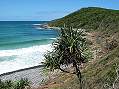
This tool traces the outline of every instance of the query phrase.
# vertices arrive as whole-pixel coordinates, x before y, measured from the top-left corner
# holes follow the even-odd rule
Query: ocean
[[[52,49],[51,46],[52,42],[55,40],[58,35],[58,31],[57,30],[45,29],[40,29],[34,25],[37,24],[47,23],[43,21],[0,21],[0,74],[17,70],[32,67],[41,64],[41,63],[43,60],[44,56],[43,56],[46,52],[51,50]]]

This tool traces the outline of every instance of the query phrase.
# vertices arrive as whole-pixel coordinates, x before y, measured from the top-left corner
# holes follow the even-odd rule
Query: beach
[[[43,70],[43,65],[40,65],[32,67],[19,70],[11,72],[5,73],[0,75],[0,79],[3,80],[14,80],[12,81],[20,80],[22,78],[26,78],[30,81],[31,87],[38,87],[43,80],[47,78],[45,77],[47,76],[43,75],[42,68]]]

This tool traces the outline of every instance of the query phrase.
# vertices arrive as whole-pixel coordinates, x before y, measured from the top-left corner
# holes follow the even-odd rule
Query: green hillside
[[[49,26],[53,26],[60,27],[64,26],[64,24],[70,26],[81,28],[86,29],[102,29],[106,30],[109,29],[107,30],[112,29],[118,29],[119,27],[119,10],[106,9],[102,8],[94,7],[89,7],[87,8],[83,8],[79,10],[64,17],[60,19],[54,20],[49,23]]]
[[[85,67],[82,69],[84,89],[119,89],[119,82],[119,78],[118,76],[118,81],[116,80],[117,76],[117,67],[118,69],[118,74],[119,72],[119,32],[119,10],[114,10],[101,8],[93,7],[89,7],[87,8],[83,8],[62,18],[52,21],[49,24],[49,26],[63,27],[64,25],[76,27],[84,29],[94,29],[87,33],[90,34],[89,39],[92,43],[90,47],[90,48],[94,50],[91,51],[100,50],[95,54],[93,54],[94,56],[96,55],[97,57],[97,58],[90,61],[91,62],[86,63]],[[77,80],[78,79],[71,75],[64,74],[52,81],[57,83],[53,85],[55,86],[51,86],[52,88],[49,87],[48,89],[78,89],[79,85]],[[112,88],[112,86],[114,83],[114,87],[118,87],[118,88]],[[107,32],[106,33],[102,31],[103,30]],[[116,46],[114,46],[115,44],[116,42]],[[98,56],[102,56],[100,57],[99,58]],[[117,81],[116,82],[116,83],[113,82]],[[61,83],[64,82],[63,84]],[[100,29],[101,31],[99,31]]]
[[[87,67],[82,71],[83,73],[84,78],[83,81],[83,89],[114,89],[119,89],[119,88],[117,88],[116,87],[117,86],[119,87],[118,84],[119,86],[119,77],[118,79],[115,84],[114,83],[115,88],[113,88],[112,88],[112,84],[113,84],[117,77],[116,69],[119,67],[118,64],[119,66],[119,47],[116,48],[106,56],[103,58],[97,61],[92,64],[93,63],[89,63]],[[78,80],[76,76],[65,74],[63,74],[61,75],[55,79],[51,80],[53,81],[53,83],[49,83],[48,88],[45,89],[79,89],[79,85]]]

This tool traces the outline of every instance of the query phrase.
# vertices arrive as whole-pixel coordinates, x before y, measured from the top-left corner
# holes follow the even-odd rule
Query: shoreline
[[[47,44],[45,45],[34,46],[30,47],[17,49],[9,50],[0,50],[0,58],[5,57],[9,58],[9,59],[13,57],[14,58],[9,61],[5,60],[7,61],[1,61],[0,64],[0,76],[3,76],[1,75],[12,73],[14,70],[14,72],[16,71],[25,69],[31,67],[42,65],[41,61],[42,63],[43,61],[45,52],[46,54],[48,49],[50,52],[51,48],[51,44]],[[14,56],[15,54],[15,58]]]
[[[35,24],[33,25],[37,27],[35,28],[43,29],[41,28],[45,29],[49,29],[58,30],[62,29],[59,27],[52,27],[47,24]]]
[[[43,67],[45,66],[43,65],[39,65],[31,67],[30,67],[17,70],[13,71],[0,74],[0,77],[7,75],[13,74],[14,73],[23,71],[36,68]]]

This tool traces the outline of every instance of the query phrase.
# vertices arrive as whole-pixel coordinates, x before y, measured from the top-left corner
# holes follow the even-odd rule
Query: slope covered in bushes
[[[83,8],[79,10],[64,17],[56,20],[51,21],[49,24],[49,26],[52,26],[61,27],[65,25],[63,24],[67,25],[80,28],[87,29],[102,29],[107,30],[112,29],[114,30],[119,28],[118,23],[119,25],[119,10],[106,9],[102,8],[94,7],[90,7],[86,8]]]

